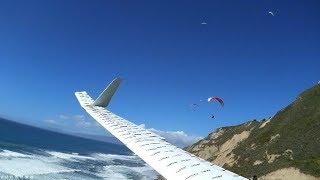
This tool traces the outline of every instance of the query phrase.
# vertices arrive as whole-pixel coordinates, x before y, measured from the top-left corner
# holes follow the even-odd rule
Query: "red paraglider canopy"
[[[213,100],[221,104],[221,106],[224,106],[224,102],[221,98],[217,97],[212,96],[214,97],[210,97],[206,100],[209,102],[213,101]]]

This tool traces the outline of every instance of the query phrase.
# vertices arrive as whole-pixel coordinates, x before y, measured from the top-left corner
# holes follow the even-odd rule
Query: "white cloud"
[[[51,119],[48,119],[44,120],[45,123],[50,124],[59,125],[65,127],[70,126],[70,122],[71,124],[71,126],[76,126],[82,128],[88,128],[93,126],[94,124],[86,119],[84,115],[70,115],[60,114],[55,120]]]
[[[62,114],[58,116],[60,117],[58,118],[63,119],[69,119],[69,116],[67,116]]]
[[[74,115],[69,119],[76,121],[76,126],[81,127],[88,128],[92,126],[92,123],[86,120],[85,116],[83,115]]]
[[[56,124],[58,123],[54,120],[50,119],[46,119],[43,121],[49,124]]]
[[[96,132],[100,131],[101,133],[105,133],[105,132],[97,122],[87,118],[83,115],[67,115],[61,114],[55,119],[47,119],[43,121],[50,126],[54,126],[56,128],[60,128],[68,131],[72,130],[75,131],[84,132],[82,131],[90,132],[88,131]],[[181,131],[164,131],[152,128],[146,128],[144,124],[141,124],[140,126],[149,130],[165,138],[168,142],[173,144],[179,147],[185,147],[194,143],[201,139],[202,139],[202,137],[190,134],[185,133],[187,132]]]
[[[74,117],[73,115],[71,119],[78,121],[85,121],[85,119],[84,115],[74,115]]]
[[[188,134],[183,131],[165,131],[159,130],[152,128],[147,129],[165,138],[168,142],[173,144],[179,147],[185,147],[194,143],[201,139],[202,139],[202,137]],[[139,126],[145,128],[145,126],[146,125],[142,124]]]
[[[81,121],[85,121],[85,116],[83,115],[67,115],[61,114],[57,117],[60,119],[65,120],[70,120]]]
[[[76,125],[80,127],[88,128],[92,126],[92,123],[85,121],[79,121],[79,123],[78,121]]]

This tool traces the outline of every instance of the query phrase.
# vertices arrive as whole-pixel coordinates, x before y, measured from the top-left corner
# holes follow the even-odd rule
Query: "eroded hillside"
[[[254,120],[237,126],[226,127],[220,128],[210,134],[205,138],[186,148],[186,150],[204,159],[226,168],[245,177],[251,177],[255,175],[266,178],[275,177],[282,179],[282,175],[286,174],[292,178],[297,177],[310,179],[311,178],[320,179],[320,85],[316,85],[300,94],[293,103],[281,110],[273,117],[265,120],[259,121]]]

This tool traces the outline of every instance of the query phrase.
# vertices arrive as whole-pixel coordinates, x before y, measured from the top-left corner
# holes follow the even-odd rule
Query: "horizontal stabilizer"
[[[93,105],[101,107],[107,107],[112,97],[118,88],[122,80],[121,78],[115,78],[108,86],[99,96],[94,102]]]

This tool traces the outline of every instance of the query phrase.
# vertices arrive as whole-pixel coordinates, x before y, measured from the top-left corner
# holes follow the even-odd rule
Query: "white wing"
[[[273,17],[274,15],[274,13],[270,11],[268,13],[272,15]]]
[[[246,179],[240,176],[208,162],[173,145],[165,141],[164,138],[130,122],[114,114],[103,107],[93,105],[94,101],[85,91],[81,92],[76,92],[75,94],[82,107],[99,123],[107,130],[117,138],[132,151],[164,177],[169,180],[193,180],[220,179],[229,180],[233,179],[240,180]],[[113,87],[111,83],[108,87]],[[112,97],[106,99],[110,100]]]

